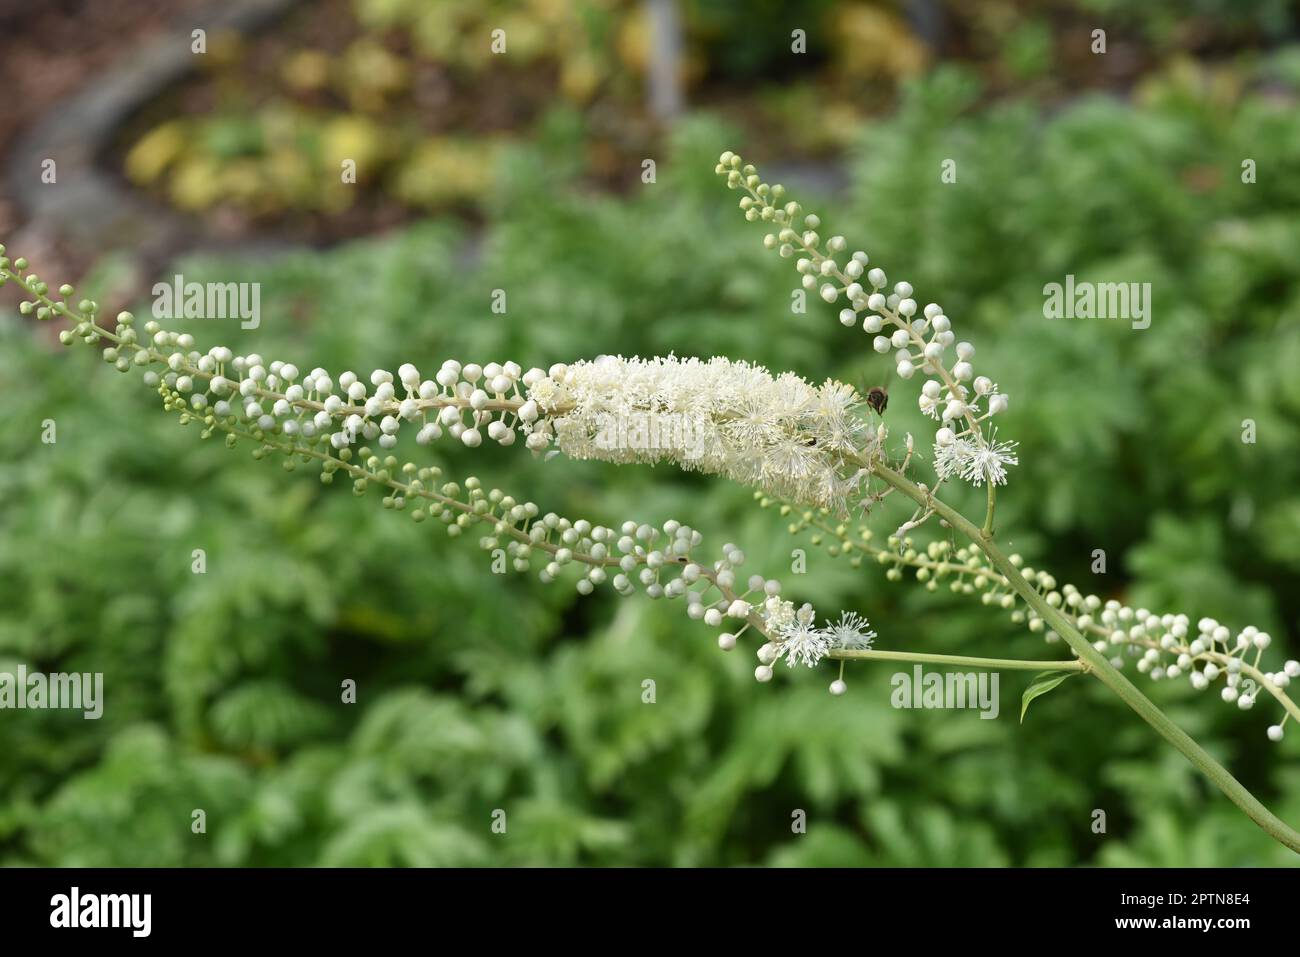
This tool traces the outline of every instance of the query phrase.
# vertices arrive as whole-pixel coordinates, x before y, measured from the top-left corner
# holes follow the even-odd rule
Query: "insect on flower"
[[[883,384],[868,387],[866,394],[866,403],[878,415],[882,417],[887,408],[889,399],[887,387],[892,380],[894,373],[892,367]]]
[[[883,416],[888,404],[888,394],[887,389],[883,386],[874,386],[868,390],[866,397],[866,402],[878,415]]]

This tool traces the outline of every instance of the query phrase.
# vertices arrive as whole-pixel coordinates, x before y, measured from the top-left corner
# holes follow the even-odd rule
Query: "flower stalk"
[[[1056,671],[1075,673],[1087,673],[1088,665],[1079,660],[1035,660],[991,658],[871,649],[858,650],[836,649],[827,653],[827,657],[833,660],[891,661],[909,663],[930,664],[941,667],[969,667],[993,670]]]
[[[960,513],[885,466],[877,463],[873,471],[892,486],[919,503],[930,501],[942,518],[980,548],[1020,597],[1055,629],[1095,676],[1178,750],[1235,804],[1273,838],[1293,851],[1300,853],[1300,834],[1271,812],[1221,764],[1175,723],[1106,659],[1059,610],[1048,603],[1030,584],[996,544]]]

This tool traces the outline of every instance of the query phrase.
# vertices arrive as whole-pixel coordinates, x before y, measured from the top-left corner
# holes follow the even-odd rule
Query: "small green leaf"
[[[1037,675],[1022,695],[1022,703],[1020,719],[1022,724],[1026,712],[1032,700],[1051,691],[1072,675],[1072,672],[1061,672],[1047,671]]]

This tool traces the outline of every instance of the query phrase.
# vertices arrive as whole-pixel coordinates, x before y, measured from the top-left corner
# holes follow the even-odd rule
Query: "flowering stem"
[[[926,663],[942,666],[983,668],[994,670],[1060,671],[1084,673],[1088,672],[1088,665],[1078,660],[1055,661],[1051,660],[1037,660],[1003,659],[879,650],[837,649],[827,653],[826,657],[841,660],[872,660]]]
[[[986,515],[983,526],[980,532],[981,539],[985,541],[991,541],[993,534],[993,527],[996,493],[996,485],[991,479],[987,483],[987,506]]]
[[[813,527],[834,538],[845,552],[856,551],[895,567],[910,566],[931,577],[926,580],[933,583],[935,577],[970,574],[987,580],[985,587],[996,589],[1011,589],[1011,583],[991,565],[982,565],[973,569],[965,561],[951,561],[902,548],[888,549],[873,548],[865,544],[871,539],[868,533],[860,543],[849,535],[845,526],[834,527],[818,518],[812,511],[804,513],[802,520],[807,527]],[[1170,647],[1150,636],[1138,638],[1130,637],[1124,642],[1131,650],[1144,649],[1175,657],[1185,655],[1227,672],[1235,654],[1214,648],[1198,651],[1186,636]],[[1239,673],[1244,678],[1249,678],[1266,691],[1282,706],[1290,718],[1300,722],[1300,706],[1277,681],[1255,665],[1236,659],[1239,663]],[[1061,607],[1060,611],[1080,633],[1113,642],[1114,628],[1091,620],[1082,613],[1074,614]],[[887,491],[896,491],[892,486],[887,486]],[[986,597],[995,594],[986,590]]]
[[[1176,748],[1233,802],[1273,838],[1293,851],[1300,853],[1300,834],[1271,812],[1221,764],[1167,716],[1101,654],[1092,645],[1066,616],[1050,604],[1029,583],[1000,548],[965,516],[883,464],[875,461],[871,466],[876,475],[918,503],[932,506],[940,516],[979,547],[1022,599],[1066,641],[1093,674]]]

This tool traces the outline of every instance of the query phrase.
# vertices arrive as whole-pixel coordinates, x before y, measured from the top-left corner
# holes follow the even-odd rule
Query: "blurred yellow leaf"
[[[220,167],[214,160],[203,156],[185,157],[178,165],[170,185],[170,196],[175,205],[183,210],[198,211],[208,209],[222,198],[222,187],[219,179]]]
[[[364,117],[355,115],[344,115],[328,120],[321,132],[321,144],[322,160],[331,172],[337,175],[344,160],[352,160],[356,162],[358,182],[373,177],[376,169],[385,156],[386,137],[380,125]]]
[[[859,80],[885,78],[896,80],[918,75],[924,68],[928,58],[926,47],[917,39],[903,20],[892,12],[872,5],[856,3],[839,6],[835,11],[831,34],[835,41],[835,58],[838,71],[844,76]]]
[[[406,88],[409,78],[409,65],[375,39],[363,38],[351,44],[343,56],[339,79],[342,93],[359,109],[376,109],[382,107],[387,99]]]
[[[313,165],[299,150],[287,148],[276,148],[265,158],[262,168],[262,174],[268,191],[285,198],[286,203],[296,206],[309,207],[315,205],[320,196]]]
[[[188,140],[183,124],[179,121],[169,121],[153,129],[142,137],[129,151],[125,160],[125,168],[128,177],[137,184],[147,184],[156,181],[185,151]]]
[[[329,81],[331,62],[329,56],[321,51],[303,50],[290,55],[281,68],[281,75],[288,86],[299,92],[313,92],[323,89]]]
[[[579,53],[563,61],[561,67],[560,83],[563,95],[570,100],[579,104],[587,103],[596,91],[603,77],[601,65],[594,57],[586,53]]]
[[[218,181],[221,198],[240,206],[246,207],[256,204],[273,208],[281,205],[276,191],[267,189],[268,184],[262,172],[260,160],[256,159],[239,159],[230,162],[221,169]]]
[[[651,36],[646,16],[643,7],[638,7],[622,19],[617,35],[616,46],[620,60],[631,70],[644,72],[649,66]]]
[[[493,142],[435,138],[424,141],[401,168],[394,184],[394,191],[399,198],[411,204],[431,207],[481,198],[490,188],[497,144]]]

